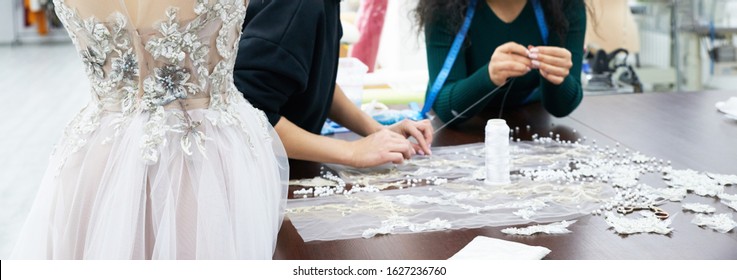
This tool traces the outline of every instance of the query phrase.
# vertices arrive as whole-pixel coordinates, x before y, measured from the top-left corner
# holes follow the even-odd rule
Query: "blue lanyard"
[[[430,90],[427,94],[423,108],[420,114],[422,117],[426,117],[434,102],[443,86],[456,59],[469,28],[475,12],[477,0],[470,0],[469,7],[468,5],[464,22],[455,38],[441,70],[434,81]],[[535,13],[544,44],[547,45],[548,41],[549,31],[546,24],[543,10],[541,5],[540,0],[532,0],[532,2]]]
[[[470,0],[469,6],[467,8],[466,14],[464,22],[455,38],[450,50],[445,60],[442,68],[435,80],[425,100],[425,103],[420,114],[422,117],[426,117],[442,87],[443,86],[456,59],[471,23],[473,17],[475,12],[477,0]]]
[[[546,22],[544,12],[541,5],[540,0],[532,0],[532,2],[537,21],[541,35],[542,35],[543,43],[548,46],[549,31]]]

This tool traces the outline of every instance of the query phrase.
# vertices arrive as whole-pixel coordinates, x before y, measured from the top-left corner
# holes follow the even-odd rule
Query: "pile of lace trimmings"
[[[305,241],[346,239],[360,237],[368,238],[380,234],[388,234],[533,223],[555,223],[524,228],[506,228],[504,233],[529,235],[539,233],[556,234],[569,232],[566,228],[575,221],[566,221],[587,214],[603,216],[611,228],[618,234],[651,233],[668,234],[673,230],[670,225],[674,215],[663,221],[647,211],[641,211],[639,215],[624,215],[615,211],[619,206],[642,207],[670,202],[680,202],[689,194],[719,198],[726,205],[737,212],[737,195],[726,194],[725,187],[737,185],[737,176],[697,172],[692,170],[675,170],[667,162],[624,149],[588,145],[533,136],[533,141],[512,142],[511,149],[513,168],[511,185],[497,187],[484,185],[484,143],[435,148],[432,156],[416,157],[401,165],[384,166],[371,169],[354,169],[343,166],[330,166],[337,174],[323,170],[321,176],[312,179],[293,181],[289,184],[305,187],[294,192],[295,199],[288,201],[288,216]],[[684,204],[684,211],[696,212],[692,223],[721,232],[728,232],[737,226],[730,213],[719,213],[702,205]],[[646,174],[660,174],[668,187],[658,188],[641,183],[638,178]]]

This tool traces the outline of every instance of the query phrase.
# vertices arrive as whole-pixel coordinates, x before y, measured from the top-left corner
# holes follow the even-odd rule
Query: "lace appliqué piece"
[[[737,195],[734,195],[725,193],[721,193],[717,195],[718,197],[719,198],[723,200],[737,201]]]
[[[101,80],[104,78],[104,74],[103,67],[106,61],[106,55],[93,46],[87,46],[87,48],[79,52],[82,59],[83,64],[85,65],[85,69],[88,76]]]
[[[154,69],[154,75],[147,78],[144,82],[144,90],[146,98],[149,103],[149,108],[156,106],[164,106],[178,99],[186,99],[189,94],[195,94],[198,89],[196,85],[187,82],[191,76],[185,69],[175,65],[167,65],[163,67]]]
[[[202,124],[200,121],[193,121],[185,110],[182,113],[176,112],[171,113],[180,121],[172,127],[171,131],[183,134],[180,139],[180,146],[186,155],[192,155],[191,147],[194,140],[195,145],[202,155],[206,157],[205,148],[205,141],[213,139],[208,137],[201,131],[196,129]]]
[[[144,125],[144,132],[141,145],[141,154],[143,159],[148,163],[154,163],[159,161],[159,149],[168,146],[166,134],[171,133],[181,134],[179,140],[179,146],[186,155],[192,155],[192,148],[193,144],[204,157],[206,155],[205,146],[205,142],[212,139],[208,137],[202,132],[196,129],[201,125],[200,121],[192,121],[188,113],[180,111],[172,111],[168,112],[162,107],[158,107],[154,110],[149,112],[149,119]],[[173,125],[168,125],[166,121],[170,118],[175,118],[176,120]]]
[[[199,129],[201,123],[164,110],[161,107],[177,100],[186,99],[199,94],[209,95],[210,111],[204,115],[214,125],[238,125],[246,135],[251,150],[255,148],[250,134],[252,129],[245,125],[255,121],[250,117],[240,116],[243,103],[249,105],[234,86],[232,77],[241,27],[246,9],[241,0],[195,0],[194,6],[195,18],[184,22],[178,16],[178,8],[171,8],[166,11],[164,20],[154,26],[156,34],[142,42],[143,48],[153,58],[152,65],[156,65],[145,78],[140,77],[139,55],[136,51],[135,38],[143,38],[132,30],[128,24],[128,18],[119,12],[114,12],[103,22],[93,16],[83,20],[76,11],[66,5],[63,0],[54,0],[57,7],[56,11],[78,49],[98,104],[94,102],[86,112],[97,112],[98,117],[80,116],[73,122],[75,127],[67,130],[68,137],[84,140],[88,134],[70,135],[83,126],[89,132],[88,127],[97,123],[102,112],[120,112],[119,117],[111,122],[117,137],[130,123],[130,116],[144,114],[149,118],[144,125],[145,134],[141,140],[141,154],[147,162],[157,161],[159,156],[157,150],[165,146],[167,133],[181,133],[179,145],[186,154],[191,154],[194,146],[203,152],[207,138]],[[271,141],[270,126],[261,112],[256,119],[261,125],[264,139]],[[201,36],[206,27],[218,30],[213,42]],[[171,121],[173,117],[179,120],[178,124],[155,123],[167,120]],[[210,53],[210,48],[216,48],[220,60]],[[209,68],[213,59],[217,60],[211,74]],[[103,139],[103,144],[112,141],[113,137]],[[83,145],[85,141],[74,140],[74,144]],[[87,125],[79,124],[80,121],[92,121]],[[139,97],[139,90],[144,94]],[[142,88],[138,88],[141,80]],[[250,110],[256,111],[251,105]]]
[[[168,61],[165,66],[154,69],[154,75],[147,77],[144,82],[144,97],[150,110],[154,106],[164,106],[178,99],[185,99],[202,91],[206,86],[207,70],[205,66],[208,49],[206,45],[202,44],[197,32],[206,24],[209,13],[200,14],[181,30],[180,24],[177,18],[178,9],[171,8],[166,11],[167,20],[158,25],[159,36],[147,41],[145,47],[154,59]],[[181,66],[188,54],[193,65],[200,77],[200,84],[196,84],[189,81],[191,75],[188,70]]]
[[[336,187],[339,185],[337,182],[323,178],[324,177],[315,177],[315,178],[295,180],[291,180],[289,181],[289,185],[294,185],[308,187]]]
[[[512,227],[503,229],[500,231],[509,235],[523,235],[528,236],[533,235],[538,233],[551,234],[563,234],[572,232],[567,227],[576,222],[576,220],[568,221],[564,220],[564,221],[543,225],[534,225],[520,228],[516,227]]]
[[[67,125],[65,129],[59,145],[54,148],[51,155],[54,155],[60,152],[60,162],[57,170],[57,174],[63,167],[68,157],[83,148],[87,143],[90,134],[96,130],[99,127],[101,115],[100,113],[101,109],[96,107],[91,107],[91,104],[82,109]]]
[[[126,120],[135,110],[135,95],[138,90],[138,64],[137,57],[133,54],[131,42],[126,30],[127,22],[124,16],[119,13],[113,13],[105,24],[92,17],[82,20],[75,11],[65,5],[64,0],[55,0],[57,14],[69,31],[70,37],[78,48],[87,74],[91,81],[90,85],[98,102],[93,102],[80,112],[70,123],[65,130],[62,141],[67,147],[61,158],[60,169],[68,156],[78,151],[85,145],[90,134],[98,128],[103,110],[109,106],[119,106],[122,114],[118,119],[112,122],[116,137],[118,136]],[[106,76],[105,67],[109,62],[111,66],[110,74]],[[76,34],[82,34],[84,38],[79,38]]]
[[[697,213],[713,213],[717,210],[715,208],[709,205],[697,203],[684,203],[683,205],[682,203],[682,208],[687,211],[689,211]]]
[[[362,238],[370,238],[376,235],[384,235],[398,232],[401,230],[411,232],[419,232],[437,230],[442,230],[451,228],[451,225],[449,221],[436,218],[424,223],[412,223],[405,217],[397,216],[393,216],[388,219],[381,222],[381,226],[378,228],[369,228],[362,233]]]
[[[687,193],[687,189],[683,188],[652,188],[652,194],[656,197],[662,198],[667,200],[676,202],[681,201],[686,197]]]
[[[712,229],[721,233],[726,233],[730,231],[737,226],[737,222],[732,219],[732,214],[724,214],[710,215],[697,214],[691,222],[699,226],[703,227],[707,227]]]
[[[248,120],[243,120],[236,107],[246,103],[233,84],[233,68],[239,36],[234,35],[233,29],[240,34],[245,8],[241,1],[218,1],[209,8],[206,0],[197,0],[194,9],[197,16],[184,26],[180,25],[177,9],[169,9],[166,15],[168,20],[160,24],[157,29],[161,35],[146,42],[146,49],[153,57],[168,62],[164,67],[154,69],[154,75],[147,77],[144,82],[144,103],[152,115],[160,113],[157,107],[164,106],[179,99],[185,99],[209,88],[209,105],[213,112],[205,116],[214,126],[238,125],[246,136],[250,150],[256,149],[246,124]],[[201,131],[197,130],[201,123],[192,121],[183,107],[184,116],[174,114],[183,122],[170,128],[170,132],[183,134],[179,144],[186,154],[191,155],[191,147],[194,143],[198,150],[204,154],[205,141],[209,138]],[[210,47],[198,35],[203,28],[216,20],[220,20],[222,24],[216,39],[216,46],[218,53],[222,58],[210,74],[207,63]],[[147,126],[151,128],[142,148],[148,160],[155,160],[156,145],[161,143],[161,137],[167,132],[153,131],[158,125],[152,124]],[[262,128],[265,139],[271,141],[268,121],[264,126],[262,121]],[[186,60],[192,64],[192,71],[181,66]],[[233,44],[226,44],[231,39]],[[251,110],[256,110],[249,104]],[[166,128],[158,126],[159,130]]]
[[[522,218],[526,220],[530,220],[532,216],[536,215],[536,211],[531,208],[523,208],[525,209],[520,209],[514,212],[513,213],[513,214]]]
[[[87,74],[91,81],[92,90],[100,102],[107,105],[120,106],[123,115],[128,115],[133,112],[135,96],[138,90],[138,61],[131,44],[130,35],[126,29],[127,25],[127,20],[122,14],[117,12],[112,14],[105,23],[101,22],[93,17],[82,20],[75,11],[65,5],[64,0],[56,0],[56,10],[59,17],[65,25],[75,45],[80,48],[80,54]],[[105,67],[109,64],[111,68],[109,75],[106,75]],[[83,34],[84,38],[78,38],[76,34]]]
[[[665,235],[673,231],[673,228],[669,228],[672,221],[672,217],[665,220],[659,220],[652,212],[640,211],[641,218],[631,219],[608,212],[605,215],[605,220],[609,226],[615,230],[619,234],[627,235],[641,233],[656,233]]]
[[[92,18],[88,18],[82,22],[82,25],[85,30],[84,34],[87,34],[87,47],[80,52],[83,62],[85,64],[87,75],[102,81],[104,77],[104,72],[103,67],[107,60],[107,56],[112,50],[112,36],[110,30],[103,24]],[[120,15],[114,16],[119,19]]]
[[[247,132],[248,130],[247,128],[248,120],[243,119],[242,116],[235,111],[235,104],[246,104],[251,110],[258,111],[254,108],[248,103],[240,102],[234,102],[229,106],[225,106],[225,104],[219,105],[214,105],[221,109],[218,118],[214,118],[210,120],[221,125],[236,125],[240,127],[242,131]],[[253,142],[252,135],[246,133],[245,135],[248,146],[251,150],[255,149]],[[262,125],[262,129],[265,130],[263,133],[268,135],[268,129]],[[269,141],[270,141],[270,137],[263,137]]]
[[[166,113],[163,107],[159,107],[149,113],[149,119],[144,125],[144,133],[141,140],[142,151],[141,151],[143,160],[149,163],[153,163],[158,162],[159,156],[158,148],[167,146],[166,132],[171,129],[166,123]]]
[[[709,177],[716,181],[717,184],[726,186],[729,185],[733,185],[731,186],[737,185],[737,175],[729,175],[710,173],[706,173]]]
[[[689,169],[683,170],[677,170],[671,168],[663,170],[665,174],[663,177],[671,187],[678,188],[684,188],[700,196],[716,196],[724,191],[724,186],[722,185],[716,180],[706,174]]]
[[[120,81],[125,80],[132,81],[136,80],[139,75],[139,69],[136,56],[131,48],[125,51],[121,51],[119,57],[113,58],[112,63],[110,76],[112,80],[116,81]]]
[[[726,205],[735,211],[737,211],[737,201],[722,200],[719,202]]]

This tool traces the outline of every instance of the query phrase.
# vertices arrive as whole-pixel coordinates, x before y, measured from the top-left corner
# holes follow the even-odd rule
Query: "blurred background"
[[[642,92],[675,92],[705,90],[737,90],[737,60],[735,56],[735,46],[737,42],[737,0],[586,0],[591,10],[586,39],[587,57],[582,75],[586,94],[606,94]],[[417,0],[388,0],[383,21],[386,27],[381,31],[376,60],[367,62],[375,71],[366,78],[367,87],[387,87],[393,91],[388,95],[412,95],[416,99],[422,99],[427,85],[426,61],[423,34],[417,34],[411,11],[416,5]],[[373,1],[345,0],[343,20],[347,26],[356,26],[356,19],[366,12],[361,10],[362,4]],[[377,91],[367,90],[363,99],[368,102],[377,95]],[[594,61],[606,61],[606,65]],[[396,97],[400,103],[406,100]],[[346,41],[348,45],[356,41]]]
[[[0,202],[4,211],[0,212],[0,258],[6,258],[33,200],[53,146],[60,137],[64,126],[89,99],[89,86],[76,50],[55,15],[52,0],[0,0],[0,134]],[[587,56],[583,73],[571,73],[582,76],[586,95],[615,94],[637,94],[641,92],[677,92],[708,90],[737,90],[737,62],[735,50],[737,43],[737,0],[588,0],[595,24],[588,27],[586,43]],[[344,28],[343,48],[338,81],[357,105],[368,104],[405,105],[413,102],[422,104],[428,79],[423,34],[418,34],[411,11],[417,4],[417,0],[343,0],[342,17]]]

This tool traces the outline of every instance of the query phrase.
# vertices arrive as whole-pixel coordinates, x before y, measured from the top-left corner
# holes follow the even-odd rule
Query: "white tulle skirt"
[[[201,152],[195,148],[190,156],[179,146],[181,134],[166,133],[164,144],[158,146],[158,160],[154,163],[143,161],[141,154],[141,143],[149,116],[145,113],[132,117],[127,125],[116,133],[115,123],[121,113],[101,113],[98,127],[83,139],[84,144],[72,153],[57,150],[51,158],[36,199],[11,256],[17,259],[271,259],[284,212],[288,180],[288,161],[282,144],[271,126],[266,129],[257,121],[262,113],[247,104],[236,104],[234,110],[244,122],[238,125],[219,125],[207,119],[217,119],[217,111],[203,109],[189,110],[192,120],[203,122],[197,129],[208,137]],[[180,119],[170,116],[166,118],[167,125],[175,125]],[[56,147],[69,150],[68,137]]]

